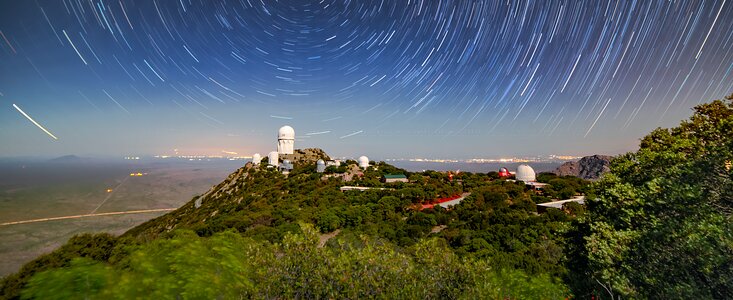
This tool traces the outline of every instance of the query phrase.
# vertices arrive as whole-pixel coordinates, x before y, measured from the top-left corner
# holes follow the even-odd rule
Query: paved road
[[[447,208],[450,206],[456,205],[466,198],[468,196],[472,193],[468,192],[466,192],[461,195],[461,197],[453,200],[441,203],[439,205],[445,208]]]
[[[4,226],[11,225],[31,223],[51,221],[82,218],[90,217],[107,216],[117,215],[134,214],[148,213],[159,212],[171,211],[177,208],[164,208],[160,209],[136,210],[115,212],[97,213],[86,214],[67,216],[55,217],[35,219],[2,223],[0,223],[0,226]]]
[[[89,214],[93,214],[96,213],[97,210],[117,191],[117,189],[129,179],[129,177],[125,177],[116,187],[112,189],[112,191],[108,193],[107,197]]]

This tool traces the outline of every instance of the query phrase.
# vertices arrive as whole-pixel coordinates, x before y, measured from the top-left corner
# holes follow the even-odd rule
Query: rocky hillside
[[[567,162],[558,167],[558,168],[553,172],[559,176],[574,176],[588,180],[597,180],[605,173],[610,171],[609,167],[612,156],[601,155],[585,156],[577,162]]]
[[[330,160],[330,158],[322,149],[316,148],[307,148],[305,149],[296,149],[293,154],[282,154],[278,157],[281,160],[289,159],[293,164],[306,164],[315,162],[319,159],[323,159],[325,161]]]
[[[254,200],[263,198],[278,199],[289,193],[281,186],[286,177],[278,172],[264,172],[267,170],[266,157],[259,166],[255,166],[250,162],[230,174],[226,179],[203,194],[194,198],[176,210],[142,224],[128,231],[125,235],[140,238],[144,240],[156,238],[160,234],[184,227],[193,228],[214,222],[219,222],[221,218],[227,219],[226,215],[250,205]],[[298,166],[310,165],[315,169],[315,163],[318,159],[329,160],[329,156],[322,149],[314,148],[296,149],[293,154],[279,156],[280,161],[288,159]],[[273,194],[266,198],[262,190],[267,190]],[[290,175],[296,177],[298,171]]]
[[[243,167],[238,169],[229,175],[225,180],[209,189],[206,193],[195,197],[190,201],[174,211],[146,222],[129,230],[123,235],[139,237],[144,240],[156,238],[160,234],[180,227],[204,222],[220,213],[220,208],[235,205],[241,202],[242,198],[241,191],[244,187],[246,178],[248,177],[248,171],[254,168],[253,163],[249,162]]]

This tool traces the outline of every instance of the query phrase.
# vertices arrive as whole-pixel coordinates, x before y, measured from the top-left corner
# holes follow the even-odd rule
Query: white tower
[[[252,161],[254,165],[259,165],[261,161],[261,155],[259,153],[255,153],[252,157]]]
[[[358,158],[358,163],[359,167],[364,168],[364,169],[368,168],[369,164],[369,158],[365,156],[362,156]]]
[[[290,126],[287,125],[280,128],[278,134],[278,154],[294,154],[294,144],[295,134],[294,129]]]
[[[272,166],[278,166],[279,162],[279,156],[277,151],[273,151],[269,153],[268,158],[268,164]]]

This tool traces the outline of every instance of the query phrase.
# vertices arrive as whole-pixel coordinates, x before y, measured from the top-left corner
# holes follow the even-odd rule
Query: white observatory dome
[[[532,182],[536,181],[536,176],[535,172],[531,166],[523,164],[518,166],[516,174],[516,180],[522,181],[525,182]]]
[[[286,126],[281,127],[278,132],[278,139],[289,139],[291,140],[295,138],[295,133],[294,129],[290,126],[286,125]]]
[[[323,173],[325,171],[326,167],[326,166],[325,162],[321,159],[319,159],[316,163],[316,171],[319,173]]]
[[[363,168],[367,168],[369,165],[369,158],[366,156],[362,156],[358,158],[358,163],[359,167]]]
[[[259,165],[259,164],[261,160],[261,155],[259,153],[255,153],[252,157],[252,161],[254,165]]]

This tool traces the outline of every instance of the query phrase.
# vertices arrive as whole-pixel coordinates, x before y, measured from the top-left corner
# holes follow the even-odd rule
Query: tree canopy
[[[657,129],[642,139],[639,150],[618,157],[612,161],[611,172],[593,186],[588,204],[588,213],[579,222],[577,234],[583,236],[582,246],[571,256],[575,258],[571,268],[576,276],[576,290],[596,289],[604,294],[638,298],[730,298],[733,294],[733,223],[730,216],[733,211],[733,188],[730,163],[733,158],[733,98],[728,96],[725,100],[699,105],[690,119],[671,129]]]

